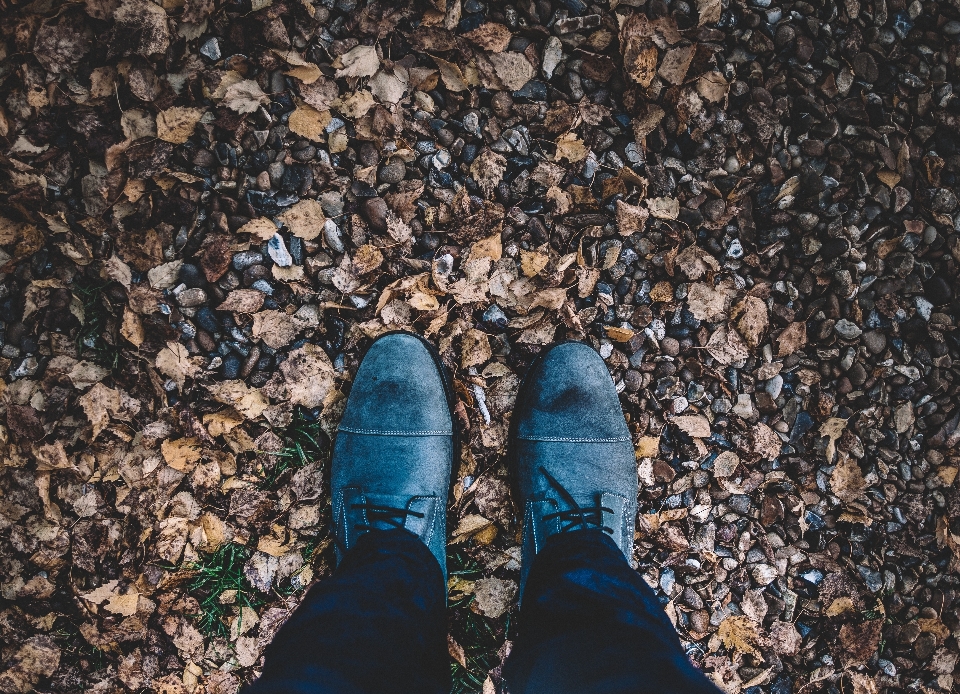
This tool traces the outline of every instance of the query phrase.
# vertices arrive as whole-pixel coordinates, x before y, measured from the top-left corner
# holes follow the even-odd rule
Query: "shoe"
[[[439,562],[446,582],[446,505],[456,444],[452,410],[452,390],[444,367],[433,345],[411,333],[395,332],[382,335],[370,345],[358,369],[336,437],[332,458],[332,504],[338,563],[344,553],[355,545],[359,537],[372,530],[406,529],[421,538]]]
[[[612,538],[627,559],[631,559],[637,508],[638,480],[634,448],[612,379],[604,362],[590,346],[577,342],[566,342],[552,347],[536,359],[520,387],[512,418],[509,448],[518,506],[522,504],[523,534],[521,557],[521,594],[534,557],[543,547],[548,538],[559,533],[591,528],[599,529]]]

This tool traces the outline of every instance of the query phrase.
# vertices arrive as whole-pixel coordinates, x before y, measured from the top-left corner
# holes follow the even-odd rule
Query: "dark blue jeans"
[[[428,549],[412,534],[399,530],[367,533],[344,558],[334,575],[313,587],[266,651],[263,675],[244,694],[446,694],[450,687],[445,589],[440,568]],[[537,557],[525,586],[517,639],[502,672],[509,694],[718,694],[719,690],[687,660],[674,630],[650,588],[627,563],[614,543],[599,530],[584,530],[553,536]]]

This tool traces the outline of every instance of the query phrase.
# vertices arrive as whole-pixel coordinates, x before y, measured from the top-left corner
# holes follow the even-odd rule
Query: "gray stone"
[[[838,336],[845,340],[854,340],[860,337],[862,333],[861,328],[847,319],[839,319],[835,325],[834,329]]]

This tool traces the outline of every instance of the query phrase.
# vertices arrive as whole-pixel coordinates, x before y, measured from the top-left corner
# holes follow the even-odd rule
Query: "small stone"
[[[854,72],[859,78],[868,83],[874,83],[879,77],[879,70],[876,62],[872,55],[865,52],[856,55],[853,60],[853,66]]]
[[[218,38],[214,37],[207,41],[200,47],[199,52],[212,61],[217,62],[221,57],[221,51]]]
[[[625,372],[623,379],[625,390],[632,393],[638,392],[642,386],[642,374],[637,371],[630,369]]]
[[[838,336],[845,340],[854,340],[861,336],[862,332],[861,328],[847,319],[839,319],[835,325],[834,329]]]
[[[372,197],[363,201],[362,209],[365,217],[372,227],[379,232],[385,232],[387,229],[387,220],[389,209],[385,201],[379,197]]]
[[[937,306],[949,303],[953,297],[953,290],[951,284],[942,275],[936,275],[924,284],[925,295],[933,305]]]
[[[265,171],[261,171],[257,176],[256,181],[256,186],[258,190],[263,191],[270,191],[271,185],[269,174]]]
[[[231,353],[223,358],[222,367],[222,375],[225,380],[233,380],[237,378],[242,364],[241,360],[236,355]]]
[[[733,174],[739,172],[741,166],[739,160],[735,155],[731,155],[726,159],[724,163],[723,168],[726,172]]]
[[[264,259],[262,254],[260,252],[251,250],[242,251],[234,255],[232,260],[232,264],[235,269],[239,271],[243,271],[249,266],[262,263]]]
[[[406,167],[403,161],[398,157],[393,157],[384,165],[380,169],[378,173],[378,180],[382,183],[393,185],[398,183],[403,180],[406,174]]]
[[[184,308],[189,308],[199,306],[203,304],[207,301],[207,294],[202,288],[188,288],[178,294],[176,298],[178,305]]]
[[[559,39],[555,36],[550,36],[545,43],[541,66],[544,74],[548,79],[553,77],[554,71],[559,64],[562,58],[562,45]]]
[[[871,354],[877,355],[883,352],[886,347],[887,342],[885,334],[879,331],[876,330],[867,332],[863,336],[864,344]]]
[[[662,352],[668,356],[676,356],[679,354],[680,344],[678,340],[672,337],[666,337],[660,343]]]
[[[206,286],[206,277],[199,267],[191,263],[184,263],[180,268],[178,275],[178,282],[183,284],[190,288]]]
[[[286,246],[283,238],[278,232],[268,241],[268,252],[272,260],[280,267],[289,267],[293,264],[293,260]]]
[[[291,155],[294,160],[301,162],[307,162],[312,160],[317,155],[317,149],[312,144],[295,151]]]

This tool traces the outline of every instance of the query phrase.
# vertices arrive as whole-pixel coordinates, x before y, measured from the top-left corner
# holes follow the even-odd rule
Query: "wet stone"
[[[235,269],[241,271],[252,265],[262,263],[264,259],[262,254],[260,252],[251,250],[242,251],[234,255],[232,260],[232,264]]]
[[[207,294],[203,289],[197,288],[188,288],[181,292],[177,296],[177,302],[181,307],[188,308],[199,306],[207,301]]]
[[[378,180],[382,183],[393,185],[398,183],[403,180],[406,174],[406,167],[403,161],[397,157],[393,157],[384,165],[380,169],[378,173]]]

